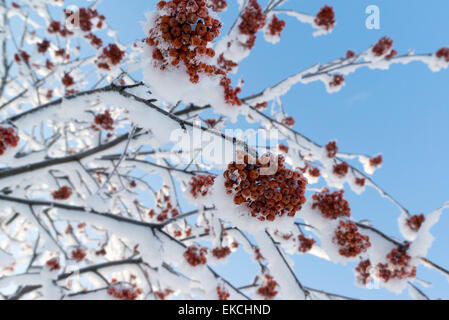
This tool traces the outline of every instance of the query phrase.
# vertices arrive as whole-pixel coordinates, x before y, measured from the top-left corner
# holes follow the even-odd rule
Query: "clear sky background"
[[[414,63],[409,65],[394,65],[389,71],[375,71],[362,69],[346,77],[346,86],[338,93],[329,95],[321,82],[295,86],[283,99],[287,112],[296,118],[295,129],[321,144],[337,138],[341,151],[374,155],[381,152],[384,157],[384,166],[374,174],[374,180],[401,202],[413,213],[429,213],[449,200],[449,70],[433,74],[424,64]],[[433,52],[444,46],[449,46],[449,0],[400,0],[364,1],[333,0],[321,1],[291,0],[283,7],[314,15],[325,4],[334,6],[338,23],[332,34],[314,38],[312,28],[289,17],[285,17],[287,24],[280,43],[274,45],[265,42],[261,33],[250,57],[242,62],[238,73],[245,81],[243,96],[254,93],[318,62],[323,63],[344,55],[347,49],[361,51],[373,44],[382,36],[392,37],[395,41],[394,47],[402,54],[415,47],[417,53]],[[352,269],[355,265],[337,265],[307,255],[295,256],[295,271],[305,285],[354,297],[395,299],[408,298],[408,294],[396,295],[384,290],[368,290],[355,287]],[[157,0],[104,0],[99,7],[101,13],[106,15],[111,26],[117,30],[121,42],[128,43],[145,37],[138,21],[144,20],[144,13],[153,9]],[[400,237],[397,225],[399,210],[372,190],[368,190],[361,196],[347,192],[355,219],[369,219],[382,230],[391,235]],[[219,272],[238,285],[247,285],[257,268],[251,263],[241,264],[249,260],[245,253],[238,252],[230,259],[228,264],[218,268]],[[428,257],[445,267],[449,267],[449,212],[446,212],[433,230],[436,239]],[[449,299],[449,280],[434,271],[419,266],[418,277],[433,283],[431,288],[420,287],[432,298]],[[365,26],[365,7],[374,4],[380,7],[381,30],[368,30]],[[221,16],[227,30],[237,13],[236,0],[228,0],[231,8]]]

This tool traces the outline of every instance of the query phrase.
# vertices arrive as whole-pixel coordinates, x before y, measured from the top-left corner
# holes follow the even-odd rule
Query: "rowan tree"
[[[230,5],[224,0],[174,0],[157,2],[142,25],[144,36],[130,44],[120,43],[116,32],[97,8],[97,2],[86,1],[84,8],[66,7],[64,0],[0,0],[0,40],[2,55],[0,67],[0,295],[6,299],[193,299],[352,299],[315,287],[294,270],[292,256],[308,254],[337,263],[354,265],[354,279],[363,287],[374,283],[398,293],[409,287],[413,296],[428,297],[416,285],[417,267],[422,264],[449,277],[449,270],[426,257],[433,240],[430,230],[448,204],[426,215],[413,213],[372,179],[372,174],[384,163],[381,155],[368,156],[340,151],[337,140],[321,146],[297,130],[296,122],[281,98],[296,85],[319,81],[330,94],[350,85],[351,74],[363,68],[386,71],[391,65],[421,62],[436,72],[449,66],[449,47],[436,48],[429,54],[400,53],[395,50],[393,38],[383,37],[359,53],[349,49],[328,62],[318,63],[252,95],[242,95],[242,81],[236,81],[240,64],[260,42],[279,43],[285,28],[296,28],[282,19],[288,16],[310,26],[316,36],[330,36],[338,21],[338,9],[323,4],[321,10],[307,14],[288,9],[289,1],[242,0],[234,23],[226,32],[219,16]],[[361,193],[370,187],[392,202],[400,210],[399,226],[403,240],[390,236],[373,225],[353,218],[346,193]],[[215,266],[228,262],[237,250],[243,250],[259,269],[249,284],[240,288],[216,271]],[[265,133],[275,130],[279,141],[269,150],[242,137],[228,134],[226,130],[239,116],[255,129]],[[206,118],[213,111],[216,118]]]

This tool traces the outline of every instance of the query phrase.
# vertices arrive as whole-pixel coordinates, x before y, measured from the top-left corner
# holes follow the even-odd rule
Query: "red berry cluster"
[[[155,291],[154,293],[160,301],[161,300],[166,300],[168,296],[175,292],[174,291],[168,288],[163,291]]]
[[[261,250],[257,247],[254,247],[254,257],[256,261],[262,261],[266,260],[265,258],[260,251]]]
[[[325,5],[318,13],[316,16],[315,20],[315,24],[325,29],[325,30],[329,30],[333,28],[335,24],[335,14],[332,6]]]
[[[62,81],[62,82],[65,87],[69,87],[74,85],[75,83],[74,79],[69,75],[71,74],[65,73],[61,81]]]
[[[229,247],[225,246],[226,247],[218,247],[213,249],[212,252],[213,256],[217,258],[218,259],[222,259],[226,257],[231,254],[231,250]]]
[[[242,90],[239,88],[234,89],[230,86],[231,80],[226,77],[227,71],[215,66],[203,62],[203,57],[213,58],[216,52],[211,48],[207,48],[208,44],[218,37],[222,26],[220,21],[211,17],[208,9],[206,5],[206,0],[174,0],[170,1],[161,1],[157,4],[160,11],[166,13],[157,19],[157,25],[149,31],[149,36],[146,40],[147,44],[154,47],[152,55],[155,64],[159,66],[161,70],[165,70],[168,65],[177,66],[181,62],[183,63],[192,83],[199,83],[199,74],[212,75],[217,75],[221,77],[220,85],[224,87],[226,103],[239,106],[243,103],[237,98],[237,94]]]
[[[46,262],[46,264],[49,268],[50,271],[54,271],[62,269],[57,258],[52,258]]]
[[[346,53],[346,59],[350,59],[354,57],[355,56],[355,52],[352,50],[348,50]]]
[[[72,250],[72,258],[76,260],[78,263],[82,261],[83,261],[86,256],[86,254],[84,250],[82,248],[78,247],[77,249]]]
[[[99,57],[99,59],[100,60],[96,61],[98,67],[103,69],[110,70],[111,66],[112,65],[116,66],[117,65],[122,61],[125,55],[125,52],[120,49],[116,44],[109,44],[107,47],[103,48],[102,54]]]
[[[213,11],[216,12],[220,12],[226,9],[227,7],[227,2],[224,0],[208,0],[207,6]]]
[[[15,130],[11,127],[5,128],[7,127],[1,127],[0,125],[0,155],[3,155],[8,147],[12,147],[13,148],[17,147],[18,143],[20,139],[15,133]]]
[[[366,182],[366,179],[364,178],[360,178],[356,177],[355,180],[356,185],[359,185],[360,187],[364,187]]]
[[[343,75],[339,74],[334,74],[332,80],[329,84],[330,87],[337,87],[343,84],[345,80]]]
[[[371,167],[377,167],[381,165],[383,161],[383,159],[382,155],[378,155],[380,156],[370,158],[369,162]]]
[[[111,296],[118,299],[123,300],[136,300],[138,296],[142,293],[141,289],[128,288],[124,288],[120,289],[115,286],[112,286],[108,288],[107,293]]]
[[[109,110],[107,110],[103,113],[99,114],[96,115],[94,120],[95,124],[104,129],[105,130],[114,130],[114,125],[113,127],[114,121]],[[94,128],[95,129],[96,129],[95,125]]]
[[[256,38],[256,33],[265,26],[266,20],[266,16],[263,12],[261,7],[256,0],[249,0],[249,1],[244,11],[241,16],[241,21],[238,27],[241,33],[248,36],[247,42],[240,44],[248,49],[252,49],[254,46]]]
[[[190,265],[194,267],[199,265],[203,265],[207,263],[207,257],[206,259],[207,249],[203,247],[199,248],[195,246],[191,246],[185,251],[184,256],[184,257]]]
[[[220,300],[229,300],[227,299],[231,296],[230,295],[225,289],[220,286],[217,286],[216,289],[219,301]]]
[[[287,117],[283,119],[282,122],[285,125],[290,127],[294,126],[295,122],[295,121],[293,117]]]
[[[397,56],[398,52],[397,51],[393,49],[389,54],[384,57],[387,59],[391,59]]]
[[[295,216],[296,212],[300,210],[303,204],[306,200],[304,195],[306,190],[307,181],[299,171],[294,171],[286,168],[284,164],[285,159],[281,156],[276,159],[267,155],[255,160],[250,155],[245,155],[242,163],[233,162],[228,165],[228,169],[224,173],[225,181],[224,185],[228,194],[234,195],[234,203],[238,205],[245,205],[251,212],[251,216],[263,221],[265,220],[274,221],[276,217],[280,217],[286,214],[291,217]],[[269,167],[271,161],[277,161],[277,165],[278,169],[276,173],[271,175],[260,175],[261,168]]]
[[[312,205],[312,209],[318,208],[321,212],[324,217],[328,219],[336,219],[340,217],[350,217],[350,207],[348,201],[343,198],[344,190],[335,191],[332,193],[330,193],[329,189],[325,188],[322,192],[316,193],[312,196],[313,201]]]
[[[387,37],[383,37],[373,46],[372,51],[375,56],[379,57],[384,55],[391,50],[391,49],[393,45],[393,40]]]
[[[209,188],[213,186],[215,180],[215,176],[210,175],[206,176],[201,175],[193,177],[192,178],[189,183],[190,187],[190,194],[196,199],[200,196],[205,197],[209,191]]]
[[[302,253],[305,253],[311,250],[313,246],[316,242],[313,238],[308,238],[301,234],[301,235],[298,236],[298,240],[299,244],[298,251]]]
[[[270,35],[280,37],[282,31],[286,25],[286,22],[282,20],[278,19],[276,15],[273,15],[272,19],[268,26],[268,31]]]
[[[21,62],[22,61],[29,65],[29,62],[30,56],[26,51],[20,50],[18,54],[17,52],[14,56],[14,59],[16,62],[20,64]]]
[[[218,120],[216,119],[207,119],[203,121],[205,122],[205,124],[210,128],[211,128],[215,127],[218,122]]]
[[[349,170],[349,166],[346,162],[342,162],[338,164],[335,164],[333,167],[333,173],[338,176],[341,177],[342,177],[346,176]]]
[[[327,152],[328,158],[333,158],[337,155],[338,151],[338,147],[336,141],[330,141],[325,147],[325,148]]]
[[[238,65],[239,64],[234,62],[234,61],[224,58],[224,53],[220,54],[217,60],[217,64],[219,67],[221,69],[228,73],[235,69]]]
[[[48,50],[50,46],[50,42],[47,40],[45,38],[42,42],[38,43],[37,44],[37,51],[42,54],[44,53]]]
[[[68,29],[67,29],[65,25],[58,21],[52,21],[49,26],[47,30],[49,34],[54,34],[58,33],[61,37],[66,37],[70,35],[73,35],[74,33]]]
[[[414,215],[408,218],[406,221],[407,226],[412,230],[416,232],[418,232],[425,220],[425,218],[424,214],[421,213],[420,215]]]
[[[308,173],[311,177],[317,178],[321,176],[321,173],[319,169],[315,167],[310,167]]]
[[[179,215],[179,213],[178,209],[174,208],[171,202],[171,198],[169,194],[168,194],[163,190],[168,188],[168,186],[164,186],[164,188],[159,191],[157,197],[157,205],[161,210],[157,216],[157,221],[161,223],[169,219],[169,214],[171,214],[171,218],[173,218]],[[155,209],[150,209],[149,214],[150,218],[153,218],[156,214]]]
[[[436,53],[436,57],[440,58],[441,59],[445,59],[446,62],[449,62],[449,48],[447,47],[443,48],[440,48]]]
[[[357,281],[361,284],[366,286],[372,280],[371,273],[372,266],[370,260],[364,260],[359,263],[355,269],[356,277]]]
[[[91,31],[94,25],[92,21],[93,20],[97,18],[100,20],[96,23],[97,28],[101,28],[105,19],[104,15],[99,15],[98,11],[94,9],[88,8],[80,8],[78,12],[77,12],[79,19],[79,25],[80,29],[84,32],[88,32]],[[67,11],[66,12],[66,16],[67,18],[74,14],[73,12]]]
[[[288,154],[289,150],[289,147],[283,144],[279,144],[278,147],[278,149],[284,153]]]
[[[68,186],[62,186],[60,189],[53,192],[52,191],[52,195],[53,199],[58,200],[65,200],[69,199],[72,194],[72,188]]]
[[[358,228],[355,223],[350,221],[346,222],[341,220],[338,227],[335,230],[335,235],[332,241],[340,247],[339,254],[349,258],[358,256],[361,252],[366,252],[371,245],[370,241],[368,236],[363,235],[358,232]]]
[[[272,276],[266,274],[265,276],[264,274],[265,280],[265,285],[258,288],[257,293],[262,296],[265,297],[266,300],[270,300],[274,298],[278,293],[275,289],[278,284],[273,278]]]
[[[411,258],[407,253],[408,246],[404,247],[400,246],[401,247],[394,248],[387,256],[389,263],[385,264],[380,263],[376,266],[377,270],[377,276],[387,282],[391,279],[395,279],[416,278],[416,267],[409,265]]]
[[[268,105],[268,103],[266,102],[261,102],[263,103],[259,103],[254,106],[255,109],[258,110],[263,110],[267,109]]]

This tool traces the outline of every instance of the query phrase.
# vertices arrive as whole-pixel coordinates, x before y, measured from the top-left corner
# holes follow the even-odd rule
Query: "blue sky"
[[[449,200],[449,142],[449,69],[435,74],[418,62],[406,66],[396,65],[387,71],[360,70],[346,78],[346,85],[340,93],[328,95],[322,83],[295,86],[283,99],[287,112],[297,119],[295,129],[321,144],[337,138],[341,151],[370,154],[383,153],[385,163],[376,173],[373,179],[414,213],[428,213]],[[286,16],[287,26],[283,33],[281,42],[276,45],[265,43],[261,34],[251,56],[241,63],[238,76],[242,76],[245,81],[243,96],[257,92],[300,70],[319,62],[323,63],[343,55],[347,49],[363,50],[385,35],[393,38],[400,55],[415,47],[417,53],[433,52],[449,43],[449,2],[444,0],[423,1],[413,0],[354,1],[340,0],[317,1],[291,0],[283,7],[314,14],[325,4],[334,6],[338,23],[332,34],[316,38],[312,37],[312,28]],[[364,290],[354,286],[353,265],[344,267],[308,256],[297,256],[295,269],[301,281],[310,286],[360,298],[380,298],[395,299],[408,298],[407,292],[397,296],[384,290]],[[129,43],[145,36],[138,22],[144,19],[144,12],[151,10],[157,2],[153,0],[106,0],[98,8],[108,19],[111,26],[116,29],[122,42]],[[371,189],[361,196],[347,192],[355,219],[369,219],[388,234],[400,237],[397,227],[398,209]],[[429,254],[429,258],[444,266],[449,267],[448,242],[449,213],[447,211],[433,230],[437,239]],[[228,264],[217,269],[239,285],[247,284],[257,268],[250,263],[242,267],[241,261],[248,261],[248,256],[239,252],[229,260]],[[432,298],[449,299],[449,284],[446,278],[420,266],[417,276],[433,283],[433,287],[423,290]],[[381,30],[368,30],[365,26],[365,7],[374,4],[380,7]],[[228,29],[236,13],[236,1],[229,0],[230,9],[221,16]]]

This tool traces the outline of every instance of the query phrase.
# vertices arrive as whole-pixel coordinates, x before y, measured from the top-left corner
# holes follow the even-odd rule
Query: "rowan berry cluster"
[[[374,157],[370,158],[369,163],[371,167],[376,167],[380,166],[383,162],[383,158],[382,155],[381,155]]]
[[[259,110],[264,110],[268,107],[268,103],[266,102],[261,102],[263,103],[259,103],[254,106],[254,109]]]
[[[211,76],[214,75],[221,77],[220,85],[224,88],[224,92],[226,103],[239,106],[243,103],[237,98],[240,88],[233,89],[231,86],[231,80],[225,75],[229,72],[221,68],[204,62],[208,58],[213,58],[216,52],[211,48],[207,48],[207,45],[219,36],[222,25],[220,21],[211,17],[205,0],[173,0],[171,1],[159,1],[158,7],[162,15],[156,20],[156,26],[149,31],[149,36],[146,40],[146,43],[153,48],[152,56],[155,65],[164,71],[169,65],[177,66],[182,62],[192,83],[198,83],[200,78],[200,74]]]
[[[298,251],[302,253],[305,253],[311,250],[313,246],[316,242],[313,238],[308,238],[301,234],[301,235],[298,236],[298,241],[299,245],[298,247]]]
[[[316,25],[321,27],[325,29],[326,30],[331,30],[334,26],[336,21],[335,20],[335,14],[333,9],[334,8],[327,5],[325,5],[318,13],[316,16],[315,20],[314,20]]]
[[[37,44],[37,51],[42,54],[43,54],[48,50],[50,46],[50,42],[46,39],[45,38],[42,42],[38,43]]]
[[[346,59],[350,59],[354,57],[355,56],[355,52],[352,50],[348,50],[346,53]]]
[[[74,85],[75,83],[74,79],[69,75],[71,74],[65,73],[61,81],[62,81],[62,82],[65,87],[69,87]]]
[[[113,127],[114,121],[109,110],[106,110],[106,111],[100,114],[97,114],[94,119],[95,124],[105,130],[114,130],[114,125]],[[99,129],[95,126],[92,128],[97,130]]]
[[[282,20],[278,19],[276,15],[274,15],[273,14],[272,19],[268,26],[268,31],[271,36],[273,36],[280,37],[281,35],[282,30],[285,28],[286,24],[286,22]]]
[[[355,180],[356,185],[359,185],[360,187],[364,187],[366,182],[366,179],[364,178],[360,178],[356,177]]]
[[[52,21],[49,25],[48,30],[47,28],[48,33],[53,34],[58,34],[62,37],[66,37],[70,35],[71,35],[75,34],[71,31],[64,25],[61,22],[57,21]]]
[[[440,48],[436,53],[436,57],[440,58],[441,59],[445,59],[446,62],[449,62],[449,48],[447,47],[443,48]]]
[[[349,171],[349,166],[346,162],[342,162],[338,164],[335,164],[333,167],[333,173],[338,176],[341,177],[342,177],[346,176]]]
[[[383,37],[373,46],[372,51],[375,56],[380,57],[384,55],[392,49],[393,44],[393,40],[387,37]]]
[[[225,289],[220,286],[217,286],[216,289],[218,297],[218,300],[229,300],[227,299],[231,296],[230,295]]]
[[[79,263],[79,262],[83,261],[86,256],[86,254],[84,250],[80,247],[79,247],[76,249],[72,250],[72,254],[71,255],[74,260]]]
[[[216,12],[221,12],[227,8],[227,2],[224,0],[208,0],[207,6],[213,11]]]
[[[111,69],[111,65],[115,66],[119,64],[123,59],[125,55],[125,52],[119,48],[116,44],[109,44],[107,47],[103,48],[102,54],[98,57],[98,59],[96,63],[98,67],[104,69],[109,70]]]
[[[285,215],[292,217],[301,209],[303,203],[306,201],[305,196],[307,181],[299,171],[294,171],[286,168],[284,164],[285,158],[279,155],[276,160],[275,156],[264,155],[257,160],[246,154],[243,159],[242,163],[233,162],[228,165],[228,169],[223,174],[225,181],[224,185],[228,194],[234,195],[234,203],[238,205],[245,205],[250,211],[252,216],[262,221],[266,220],[270,221],[274,221],[276,217],[281,217]],[[276,173],[269,175],[260,175],[261,169],[269,167],[273,161],[277,161],[277,169]]]
[[[335,234],[333,240],[334,243],[339,246],[339,254],[345,257],[351,258],[357,256],[363,252],[366,252],[371,245],[370,241],[368,236],[363,235],[358,232],[358,228],[355,223],[350,221],[346,222],[341,220],[338,227],[335,230]]]
[[[160,301],[161,300],[166,300],[168,296],[175,292],[174,291],[168,288],[163,291],[155,291],[154,293]]]
[[[255,247],[253,248],[254,252],[254,257],[256,261],[262,261],[266,260],[265,258],[260,251],[261,250],[257,247]]]
[[[333,158],[337,155],[338,151],[338,147],[336,141],[331,141],[325,146],[325,150],[326,148],[328,158]]]
[[[29,62],[30,56],[26,51],[20,50],[19,52],[14,55],[14,60],[18,63],[20,64],[22,60],[25,64],[29,65]]]
[[[48,267],[50,271],[56,271],[61,269],[61,267],[57,258],[52,258],[46,262],[46,264]]]
[[[285,125],[290,127],[294,126],[295,122],[295,121],[293,117],[287,117],[283,119],[282,122]]]
[[[205,196],[206,196],[210,189],[214,184],[215,178],[215,176],[210,175],[206,176],[201,175],[197,176],[194,176],[189,182],[190,190],[190,194],[196,199],[200,196],[204,197]]]
[[[278,293],[275,288],[278,286],[278,283],[274,280],[272,276],[266,274],[264,275],[265,281],[265,285],[258,288],[257,293],[261,296],[263,296],[266,300],[270,300],[274,298]]]
[[[141,289],[127,288],[118,288],[115,286],[110,286],[107,291],[108,294],[113,297],[117,299],[124,300],[136,300],[141,293],[142,293]]]
[[[318,208],[322,214],[325,218],[334,220],[340,217],[350,217],[350,207],[348,201],[343,198],[344,190],[335,191],[332,193],[330,193],[329,189],[326,188],[319,193],[315,193],[312,197],[313,201],[312,205],[312,209]]]
[[[279,144],[278,147],[279,150],[286,154],[288,154],[289,150],[289,147],[283,144]]]
[[[207,263],[207,259],[206,257],[207,253],[207,249],[203,247],[199,248],[195,246],[188,247],[184,254],[184,257],[189,264],[194,267],[199,265],[203,265]]]
[[[332,80],[329,84],[330,87],[337,87],[343,84],[345,80],[343,75],[339,74],[334,74]]]
[[[103,25],[103,20],[104,22],[105,18],[103,15],[99,15],[98,11],[94,9],[90,8],[80,8],[77,14],[79,18],[79,26],[78,26],[83,32],[87,32],[91,31],[94,26],[94,22],[93,21],[98,18],[98,20],[95,26],[100,29]],[[70,11],[66,11],[66,16],[68,19],[71,15],[75,14],[74,13]],[[72,21],[72,23],[74,22],[76,21]]]
[[[169,188],[168,186],[164,186],[163,189],[162,189],[158,191],[156,203],[157,203],[157,207],[160,208],[160,211],[156,218],[158,222],[162,223],[170,218],[169,216],[170,214],[172,219],[173,218],[179,215],[179,210],[174,207],[171,202],[171,198],[167,191]],[[156,212],[153,208],[149,212],[149,214],[150,218],[154,218],[155,214],[156,216]]]
[[[62,186],[61,188],[53,192],[52,191],[52,195],[53,199],[58,200],[65,200],[69,199],[72,194],[72,188],[68,186]]]
[[[0,155],[4,154],[7,148],[11,147],[13,148],[17,147],[18,143],[20,139],[15,133],[15,130],[11,127],[1,127],[0,125]]]
[[[376,266],[377,272],[377,276],[387,283],[390,279],[395,279],[416,278],[416,266],[410,266],[411,257],[407,253],[408,247],[399,246],[401,247],[394,248],[387,256],[389,263],[385,264],[380,263]]]
[[[420,215],[416,215],[410,216],[407,220],[406,218],[406,223],[409,228],[415,232],[418,232],[425,220],[425,218],[424,214],[421,213]]]
[[[310,167],[308,173],[311,177],[317,178],[321,176],[321,173],[319,169],[315,167]]]
[[[241,21],[238,27],[239,27],[240,32],[248,37],[246,42],[240,44],[244,47],[251,50],[254,46],[256,38],[256,33],[264,27],[266,22],[266,16],[263,12],[262,7],[258,4],[257,0],[249,0],[249,1],[243,12],[241,17]]]
[[[362,260],[357,266],[355,269],[356,278],[359,283],[365,286],[369,283],[370,283],[372,279],[371,274],[372,267],[371,262],[370,260]]]
[[[217,60],[217,65],[223,70],[227,73],[228,73],[234,70],[238,65],[239,64],[234,62],[234,61],[224,58],[224,53],[220,54]]]
[[[205,124],[210,128],[211,128],[215,127],[218,122],[218,120],[216,119],[207,119],[203,121],[205,122]]]
[[[212,250],[212,254],[215,258],[220,259],[222,259],[226,257],[231,254],[231,249],[227,246],[223,247],[217,247]]]

